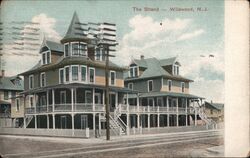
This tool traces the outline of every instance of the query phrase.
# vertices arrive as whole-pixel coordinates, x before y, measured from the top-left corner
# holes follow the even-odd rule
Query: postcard
[[[5,157],[204,157],[247,156],[249,147],[249,37],[242,34],[249,35],[249,10],[247,1],[200,1],[196,0],[158,1],[147,0],[143,1],[118,0],[77,1],[57,0],[46,1],[32,0],[5,0],[0,3],[0,62],[0,156]],[[238,14],[243,15],[239,19]]]

